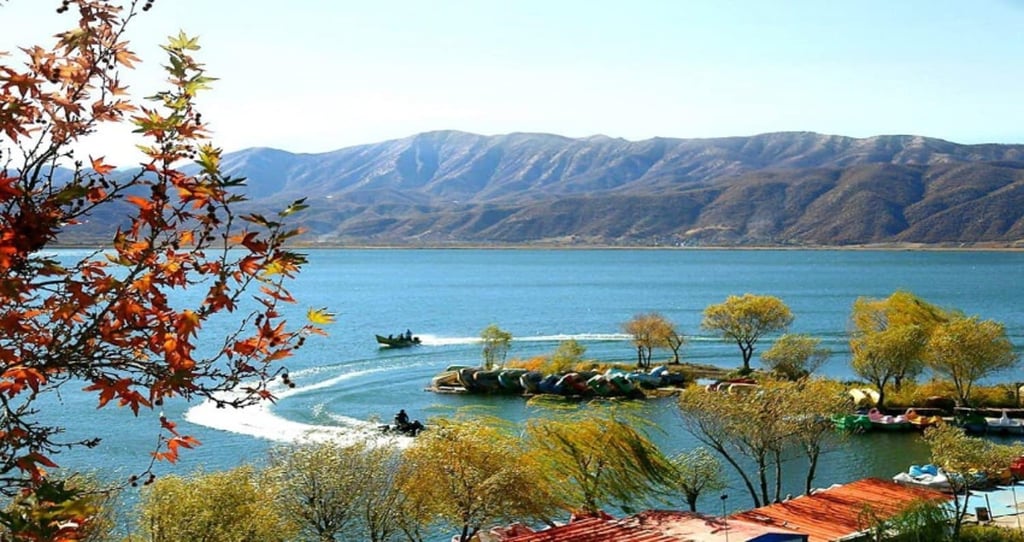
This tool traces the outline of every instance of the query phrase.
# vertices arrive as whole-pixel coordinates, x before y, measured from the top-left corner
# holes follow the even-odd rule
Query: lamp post
[[[728,494],[721,494],[720,498],[722,505],[722,520],[724,525],[725,537],[725,542],[729,542],[729,529],[727,521],[726,505],[726,501],[728,498]]]

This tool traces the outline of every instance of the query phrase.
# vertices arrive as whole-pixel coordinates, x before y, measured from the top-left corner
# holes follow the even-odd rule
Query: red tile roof
[[[804,537],[807,535],[786,528],[733,518],[724,520],[720,517],[683,511],[649,510],[622,519],[623,523],[655,530],[678,541],[697,542],[739,542],[756,539],[766,535],[790,535],[787,540],[794,539],[793,535]]]
[[[505,542],[678,542],[679,539],[667,537],[655,531],[624,524],[618,520],[595,517],[589,517],[564,525],[529,534],[505,539]]]
[[[877,517],[887,519],[898,514],[914,501],[923,500],[948,500],[952,498],[938,491],[923,488],[903,486],[892,482],[874,478],[868,478],[783,502],[736,514],[731,517],[785,528],[809,535],[809,542],[828,542],[866,530],[870,525],[863,513],[868,505]]]

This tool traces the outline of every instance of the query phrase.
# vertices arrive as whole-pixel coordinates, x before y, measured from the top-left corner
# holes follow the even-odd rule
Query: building
[[[788,529],[742,520],[726,519],[687,512],[651,510],[621,519],[605,516],[584,518],[562,526],[503,539],[503,542],[808,542],[807,536]]]
[[[568,524],[534,532],[519,532],[487,539],[503,542],[825,542],[854,541],[864,538],[874,521],[889,519],[903,511],[910,505],[923,500],[942,502],[950,500],[950,496],[928,488],[906,486],[875,478],[869,478],[848,484],[835,486],[783,502],[735,514],[726,518],[707,516],[690,512],[651,510],[619,519],[604,514],[572,521]]]
[[[782,527],[807,535],[808,542],[854,541],[864,537],[874,521],[892,518],[914,503],[922,500],[942,502],[951,500],[951,496],[927,488],[906,486],[875,478],[869,478],[843,485],[838,485],[808,495],[732,515],[729,519],[734,519],[756,522],[766,526]]]

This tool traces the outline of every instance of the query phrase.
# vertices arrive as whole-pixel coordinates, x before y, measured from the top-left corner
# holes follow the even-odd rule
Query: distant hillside
[[[440,131],[318,154],[295,154],[262,147],[227,154],[222,163],[229,174],[247,177],[251,206],[269,209],[304,196],[311,207],[300,218],[310,231],[307,242],[359,244],[440,245],[456,243],[626,245],[841,245],[895,243],[1015,245],[1024,241],[1024,145],[964,145],[918,136],[881,136],[861,139],[812,133],[772,133],[749,137],[705,139],[658,138],[634,142],[600,136],[579,139],[543,134],[478,135],[452,131]]]

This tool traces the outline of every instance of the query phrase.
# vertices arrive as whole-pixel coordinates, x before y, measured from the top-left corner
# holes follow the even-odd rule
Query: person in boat
[[[411,341],[413,338],[413,334],[412,336],[411,330],[407,329],[407,330],[405,333],[405,339]]]
[[[401,409],[395,416],[394,420],[395,424],[398,429],[403,430],[409,425],[409,419],[408,415],[404,409]]]

